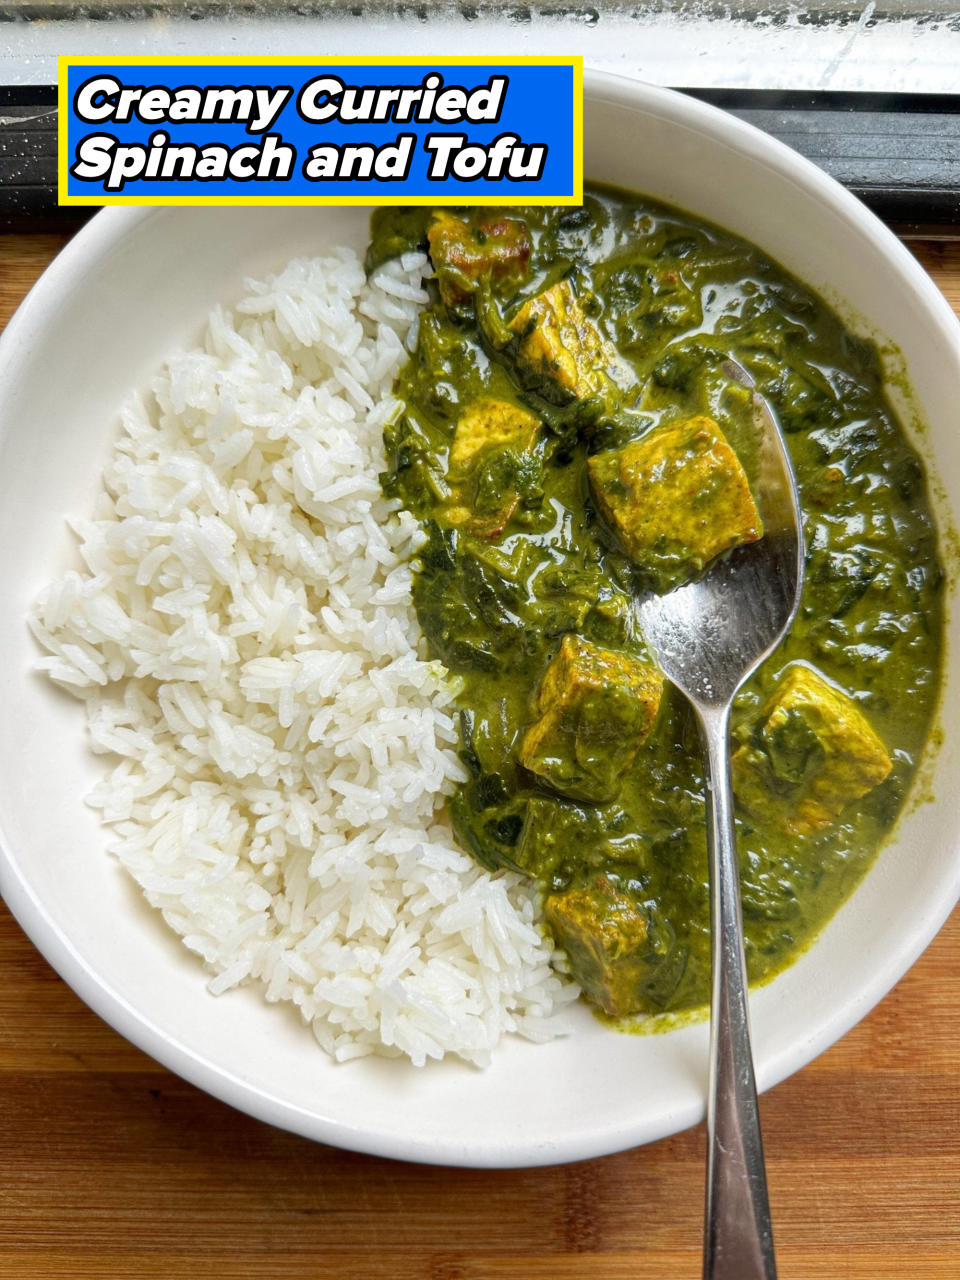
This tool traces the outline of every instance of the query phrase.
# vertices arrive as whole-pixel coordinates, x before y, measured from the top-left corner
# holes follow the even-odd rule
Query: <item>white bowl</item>
[[[484,1073],[450,1061],[418,1071],[402,1062],[369,1059],[335,1067],[294,1017],[245,990],[214,1000],[197,962],[182,949],[104,851],[104,833],[82,800],[100,770],[86,748],[81,706],[30,672],[37,657],[23,619],[38,590],[70,556],[64,515],[88,508],[126,393],[148,378],[174,346],[195,339],[212,304],[237,296],[242,279],[337,242],[364,245],[367,213],[351,209],[231,210],[112,209],[96,216],[49,268],[0,340],[0,892],[39,949],[88,1004],[124,1035],[174,1071],[245,1112],[319,1140],[379,1155],[478,1167],[543,1164],[591,1157],[655,1139],[697,1122],[704,1114],[708,1028],[701,1023],[656,1036],[616,1036],[581,1009],[572,1036],[545,1046],[507,1042]],[[941,526],[960,505],[960,328],[941,295],[899,242],[853,198],[805,160],[729,116],[675,94],[599,73],[588,77],[585,126],[587,177],[647,193],[694,211],[750,239],[838,305],[854,324],[899,351],[916,399],[911,407],[930,428],[918,438],[934,479]],[[767,1089],[834,1042],[883,996],[930,941],[957,899],[960,881],[955,802],[914,803],[861,886],[800,961],[751,998],[758,1085]],[[941,714],[947,741],[922,775],[922,794],[954,798],[960,778],[960,683],[954,618]]]

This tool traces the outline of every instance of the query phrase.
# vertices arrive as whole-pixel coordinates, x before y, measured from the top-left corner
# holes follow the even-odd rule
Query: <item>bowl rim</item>
[[[452,1139],[387,1136],[317,1115],[290,1101],[277,1098],[181,1044],[98,975],[56,923],[6,850],[5,834],[0,829],[0,894],[32,943],[82,1000],[120,1034],[167,1068],[208,1093],[258,1119],[309,1138],[359,1152],[415,1162],[474,1167],[524,1167],[592,1158],[660,1138],[699,1122],[705,1113],[705,1104],[674,1109],[656,1125],[625,1122],[614,1131],[604,1130],[591,1139],[559,1135],[547,1148],[529,1143],[491,1149]],[[912,254],[874,214],[819,168],[783,144],[714,106],[627,76],[591,70],[585,72],[585,94],[594,101],[659,115],[695,130],[704,128],[734,150],[762,159],[773,172],[797,183],[874,242],[940,325],[960,333],[960,320]],[[960,857],[956,858],[953,878],[901,936],[883,969],[820,1022],[811,1035],[757,1072],[759,1089],[766,1090],[806,1064],[847,1032],[894,986],[932,940],[960,897]],[[131,228],[169,210],[143,206],[103,208],[66,244],[26,296],[0,337],[0,379],[44,325],[46,314],[65,287],[76,287],[93,263]]]

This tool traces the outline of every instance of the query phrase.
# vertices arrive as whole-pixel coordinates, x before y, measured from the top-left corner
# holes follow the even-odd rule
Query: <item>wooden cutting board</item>
[[[579,1164],[539,1170],[475,1171],[413,1166],[341,1152],[271,1129],[206,1096],[134,1049],[89,1011],[39,956],[0,903],[0,1278],[14,1280],[242,1280],[246,1277],[381,1280],[696,1280],[700,1273],[703,1127],[644,1148]],[[956,912],[923,957],[875,1011],[831,1050],[763,1097],[762,1108],[781,1280],[960,1280],[960,914]],[[0,236],[0,327],[60,246],[64,236]],[[960,314],[960,243],[925,240],[909,244]]]

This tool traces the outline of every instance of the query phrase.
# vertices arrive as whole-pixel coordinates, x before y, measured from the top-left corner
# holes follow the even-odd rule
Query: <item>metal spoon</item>
[[[755,497],[764,525],[764,537],[734,550],[699,579],[661,596],[646,596],[637,603],[641,626],[668,679],[689,698],[699,724],[705,754],[712,941],[711,1056],[708,1110],[708,1155],[703,1280],[775,1280],[776,1270],[755,1080],[748,1026],[747,987],[730,769],[729,726],[731,706],[737,690],[780,641],[795,617],[802,588],[804,549],[798,493],[790,459],[776,419],[766,401],[754,389],[752,401],[760,464]],[[753,389],[753,379],[732,359],[723,366],[731,378]]]

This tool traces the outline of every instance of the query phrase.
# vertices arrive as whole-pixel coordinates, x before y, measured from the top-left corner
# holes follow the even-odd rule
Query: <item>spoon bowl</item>
[[[781,640],[796,616],[803,582],[804,547],[799,497],[793,469],[779,424],[767,400],[755,391],[751,375],[739,363],[728,357],[723,366],[728,376],[751,390],[752,425],[756,435],[758,462],[754,496],[765,529],[761,539],[735,548],[697,580],[678,587],[664,595],[646,594],[638,603],[639,622],[668,679],[693,702],[712,707],[728,701]]]
[[[804,545],[799,497],[790,457],[771,406],[755,390],[748,371],[730,359],[723,366],[732,379],[752,389],[752,420],[757,439],[758,466],[755,497],[765,531],[758,541],[739,546],[698,579],[660,596],[649,594],[638,602],[639,623],[667,678],[690,700],[699,724],[705,754],[712,944],[711,1054],[708,1105],[708,1158],[703,1273],[706,1280],[775,1280],[776,1270],[747,1010],[747,985],[729,753],[729,715],[736,691],[782,639],[796,616],[803,584]]]

